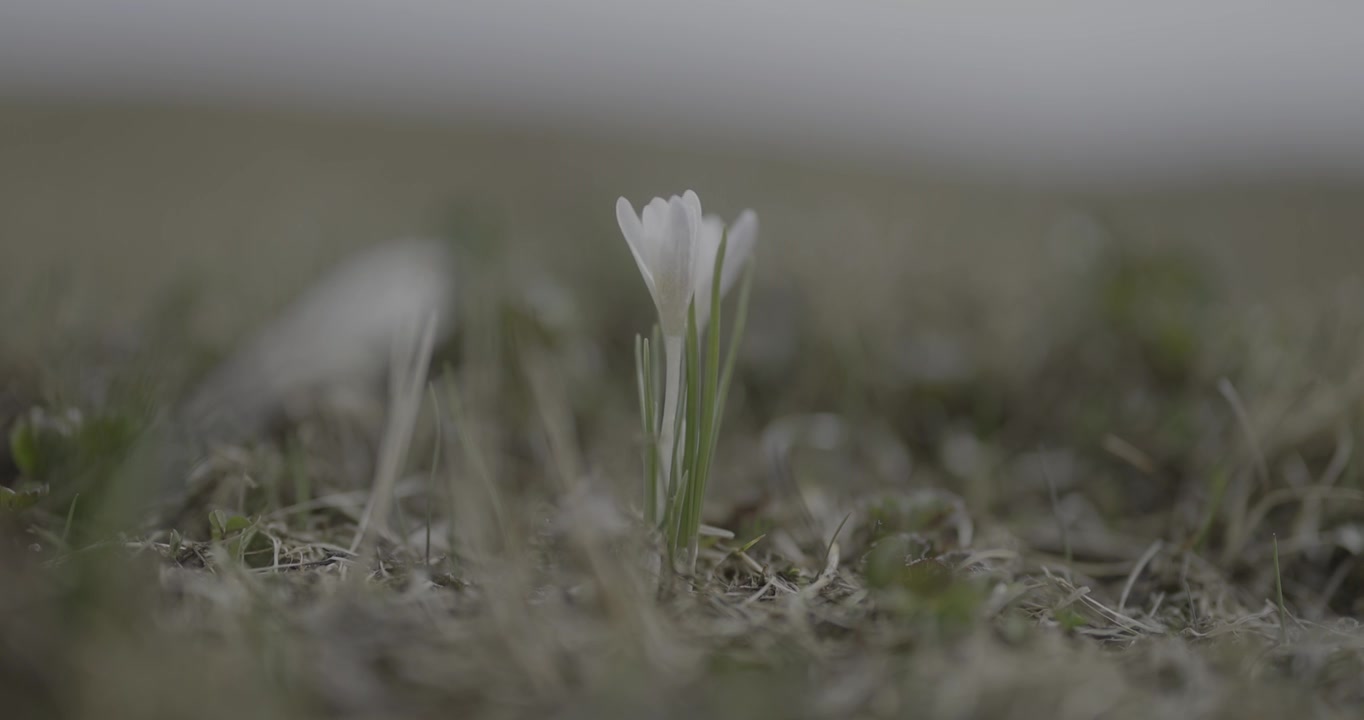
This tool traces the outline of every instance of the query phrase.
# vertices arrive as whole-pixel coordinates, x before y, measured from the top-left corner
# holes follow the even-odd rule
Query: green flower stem
[[[675,336],[665,336],[664,340],[666,368],[664,386],[665,397],[658,445],[663,487],[673,489],[674,452],[676,435],[678,406],[682,367],[682,338]]]

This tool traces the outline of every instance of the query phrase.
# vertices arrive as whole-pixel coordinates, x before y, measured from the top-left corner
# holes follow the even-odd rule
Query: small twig
[[[1163,547],[1163,542],[1157,539],[1143,554],[1137,561],[1127,579],[1120,596],[1117,608],[1119,612],[1124,611],[1127,600],[1137,580],[1147,565]]]
[[[749,570],[761,576],[765,576],[768,574],[764,567],[756,561],[743,550],[737,550],[734,554]]]
[[[769,579],[759,590],[749,596],[738,604],[740,608],[745,608],[760,600],[771,589],[775,586],[775,581]]]
[[[1063,600],[1054,605],[1051,609],[1054,612],[1065,609],[1089,594],[1092,590],[1087,586],[1081,586],[1072,590]]]
[[[266,574],[275,573],[281,570],[296,570],[323,567],[330,565],[341,565],[351,561],[346,558],[339,556],[330,556],[317,560],[303,561],[295,563],[275,565],[259,568],[250,569],[251,574]]]
[[[838,543],[835,541],[830,543],[825,566],[819,577],[801,592],[802,597],[807,599],[813,597],[832,582],[837,576],[841,553]]]
[[[729,540],[735,538],[734,532],[726,529],[704,524],[701,524],[698,529],[698,535],[705,537],[711,537]]]
[[[1018,559],[1019,555],[1017,551],[1005,548],[992,548],[974,552],[959,563],[958,568],[963,570],[972,566],[994,560],[1011,560]]]
[[[1103,449],[1115,457],[1121,459],[1144,474],[1151,475],[1156,472],[1156,464],[1145,452],[1131,443],[1109,432],[1104,438],[1102,444]]]

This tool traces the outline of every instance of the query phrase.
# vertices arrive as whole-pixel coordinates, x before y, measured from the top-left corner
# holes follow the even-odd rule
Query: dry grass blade
[[[1136,562],[1123,587],[1117,607],[1118,612],[1124,611],[1129,596],[1137,580],[1145,568],[1163,547],[1163,541],[1158,539],[1150,546]]]
[[[362,544],[378,535],[387,535],[387,516],[392,504],[393,490],[402,472],[421,406],[438,319],[432,314],[424,318],[415,334],[395,336],[392,363],[390,369],[390,400],[387,424],[381,441],[379,458],[371,494],[350,546],[352,552],[359,553]]]

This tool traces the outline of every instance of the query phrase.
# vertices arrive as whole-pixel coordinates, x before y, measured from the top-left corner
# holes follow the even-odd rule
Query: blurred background
[[[101,328],[128,321],[155,298],[191,284],[204,296],[195,324],[207,333],[236,333],[346,250],[403,236],[494,234],[523,272],[548,272],[575,289],[621,279],[607,300],[646,303],[611,215],[615,196],[637,203],[693,187],[707,208],[730,218],[747,206],[763,217],[762,282],[799,300],[818,322],[888,328],[959,307],[954,291],[978,298],[970,329],[998,331],[1054,283],[1048,271],[1077,267],[1104,242],[1172,245],[1209,260],[1213,274],[1252,301],[1334,285],[1355,275],[1364,227],[1364,90],[1357,73],[1364,10],[1334,3],[1303,11],[1246,9],[1236,2],[1146,3],[1139,7],[1070,3],[974,8],[945,3],[856,2],[500,2],[257,0],[215,3],[8,0],[0,8],[0,285],[13,308],[44,292]],[[6,343],[24,342],[10,323]]]

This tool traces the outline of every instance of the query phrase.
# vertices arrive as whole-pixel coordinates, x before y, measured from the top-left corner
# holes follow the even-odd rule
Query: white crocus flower
[[[699,332],[705,328],[710,318],[714,265],[721,241],[725,234],[725,225],[718,216],[708,215],[703,218],[699,247],[699,263],[695,287],[696,318]],[[720,298],[724,298],[739,276],[755,245],[758,228],[757,214],[751,210],[744,210],[728,229],[726,251],[721,274]]]
[[[655,198],[645,207],[641,218],[627,199],[619,198],[616,206],[618,223],[657,307],[665,351],[664,404],[659,431],[659,451],[662,488],[668,488],[671,475],[682,368],[683,342],[689,308],[698,282],[702,221],[700,201],[693,191],[688,190],[680,197],[674,196],[667,200]],[[661,510],[665,495],[661,491],[657,496]]]
[[[644,209],[641,218],[627,199],[619,198],[616,206],[618,223],[657,307],[661,331],[665,337],[682,338],[686,330],[687,313],[697,284],[699,235],[702,222],[700,202],[696,194],[689,190],[680,197],[674,196],[667,200],[655,197]]]

